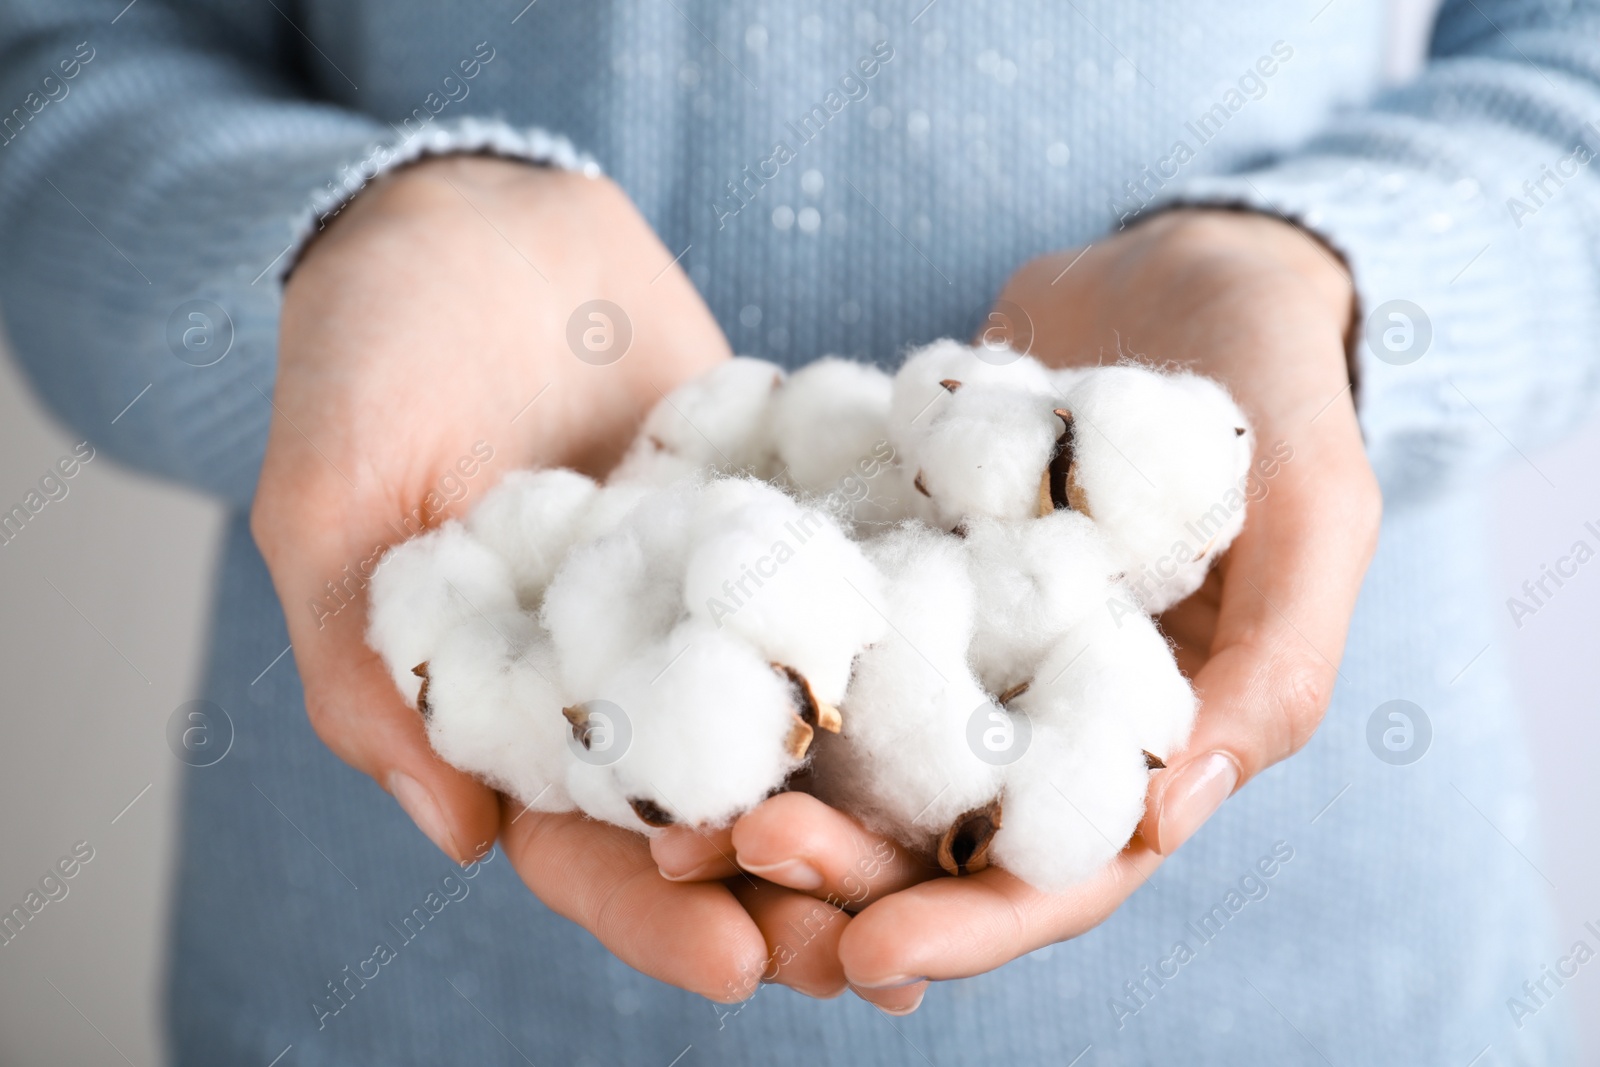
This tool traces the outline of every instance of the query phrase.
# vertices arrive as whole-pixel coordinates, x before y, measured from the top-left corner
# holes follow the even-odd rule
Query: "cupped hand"
[[[940,876],[926,861],[903,855],[865,886],[852,861],[886,849],[904,851],[808,796],[775,796],[733,826],[726,851],[743,867],[793,889],[852,901],[859,909],[838,940],[840,966],[852,988],[887,1010],[909,1010],[919,1003],[927,981],[975,975],[1045,945],[1079,935],[1105,919],[1232,794],[1254,775],[1299,750],[1317,727],[1330,699],[1359,587],[1376,543],[1381,504],[1358,427],[1344,348],[1354,300],[1349,273],[1327,248],[1287,222],[1240,212],[1175,210],[1094,245],[1032,260],[1012,277],[991,320],[1011,341],[1031,342],[1031,353],[1051,365],[1096,365],[1129,356],[1190,369],[1224,381],[1254,423],[1257,445],[1247,524],[1198,592],[1159,619],[1201,699],[1197,723],[1187,749],[1152,777],[1145,818],[1129,847],[1094,879],[1061,893],[1042,893],[995,867],[961,879]],[[702,840],[682,836],[656,842],[664,867],[724,877],[732,867]]]
[[[524,880],[553,910],[583,925],[623,960],[648,974],[719,1000],[741,999],[753,991],[787,919],[817,901],[769,885],[753,895],[717,884],[673,883],[661,877],[644,837],[572,815],[525,812],[433,756],[418,714],[403,701],[380,660],[365,644],[365,580],[386,547],[463,511],[504,474],[520,467],[561,465],[601,474],[619,457],[646,411],[666,391],[730,355],[726,341],[697,293],[626,197],[606,180],[482,157],[419,163],[364,190],[310,246],[286,284],[269,442],[251,517],[252,530],[281,599],[311,722],[332,751],[390,792],[426,835],[455,861],[479,857],[497,837]],[[838,990],[843,981],[799,968],[781,978]],[[810,956],[838,972],[834,944]]]

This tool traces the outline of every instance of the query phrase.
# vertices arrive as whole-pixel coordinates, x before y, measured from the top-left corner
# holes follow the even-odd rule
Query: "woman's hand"
[[[775,796],[735,824],[721,850],[771,882],[864,905],[839,937],[839,963],[852,987],[887,1010],[909,1010],[919,1003],[927,981],[976,975],[1045,945],[1079,935],[1105,919],[1242,784],[1305,745],[1328,705],[1356,597],[1377,538],[1381,498],[1364,452],[1353,404],[1343,341],[1354,301],[1349,276],[1329,251],[1290,224],[1261,216],[1223,211],[1181,211],[1165,214],[1095,245],[1034,260],[1016,273],[1003,293],[994,322],[1016,338],[1032,337],[1031,353],[1051,365],[1092,365],[1130,355],[1192,369],[1225,382],[1254,423],[1259,460],[1268,460],[1265,497],[1252,501],[1244,530],[1198,593],[1160,618],[1202,700],[1188,749],[1152,778],[1146,814],[1138,835],[1117,860],[1091,881],[1060,894],[1040,893],[998,868],[963,878],[947,878],[808,796]],[[706,877],[727,875],[732,867],[703,841],[682,836],[657,840],[655,853],[665,866]],[[854,859],[888,848],[901,856],[869,884],[859,877]]]
[[[385,547],[465,509],[502,475],[519,467],[562,465],[599,473],[614,463],[659,395],[730,355],[726,341],[690,283],[624,195],[609,182],[505,161],[459,157],[420,163],[364,191],[311,246],[286,285],[271,433],[252,515],[252,530],[281,598],[311,720],[323,742],[390,792],[428,837],[457,862],[480,856],[498,836],[523,879],[555,911],[585,926],[622,960],[656,977],[720,1000],[748,997],[796,900],[815,909],[811,899],[767,886],[750,911],[722,884],[675,884],[661,878],[644,837],[575,816],[524,812],[432,755],[418,713],[404,704],[381,661],[365,644],[364,578]],[[613,309],[592,318],[574,313],[590,300],[611,301],[631,325],[631,345],[621,351],[622,325]],[[828,939],[825,963],[837,973],[837,953]],[[816,981],[801,967],[784,980]]]

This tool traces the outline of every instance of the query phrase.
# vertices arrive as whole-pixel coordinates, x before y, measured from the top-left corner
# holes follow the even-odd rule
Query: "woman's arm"
[[[0,240],[0,301],[14,350],[49,405],[75,429],[127,463],[223,496],[235,508],[249,505],[270,424],[283,279],[300,246],[367,177],[421,154],[492,148],[497,153],[576,166],[578,159],[564,141],[487,122],[432,123],[409,141],[383,121],[316,100],[302,69],[340,76],[291,25],[297,6],[189,0],[100,0],[8,0],[0,5]]]
[[[1590,0],[1551,5],[1531,0],[1446,0],[1433,35],[1428,66],[1414,82],[1333,120],[1320,135],[1289,157],[1243,174],[1175,181],[1151,204],[1232,204],[1286,217],[1317,234],[1343,256],[1355,281],[1360,316],[1354,350],[1361,424],[1369,454],[1391,504],[1430,491],[1555,438],[1593,410],[1600,379],[1600,137],[1600,6]]]

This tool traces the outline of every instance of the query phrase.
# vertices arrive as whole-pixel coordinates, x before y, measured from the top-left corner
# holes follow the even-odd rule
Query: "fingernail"
[[[722,860],[721,854],[707,855],[707,840],[701,835],[675,828],[666,831],[652,838],[650,844],[651,853],[663,878],[672,881],[695,880],[712,866]]]
[[[388,790],[411,819],[434,844],[454,860],[458,859],[460,854],[448,829],[442,811],[434,797],[416,779],[397,771],[391,773],[387,780]]]
[[[1185,842],[1220,806],[1234,791],[1240,779],[1240,767],[1232,756],[1225,752],[1215,751],[1192,761],[1177,771],[1176,776],[1164,789],[1160,801],[1161,809],[1157,825],[1156,851],[1163,855],[1169,855]]]
[[[924,990],[918,994],[914,1001],[907,1005],[899,1007],[881,1007],[880,1009],[891,1015],[898,1016],[903,1016],[908,1015],[914,1012],[919,1008],[927,992]]]
[[[746,871],[772,882],[794,889],[807,891],[819,888],[823,885],[823,876],[815,867],[802,860],[790,860],[768,866],[750,865],[736,855],[736,862]]]
[[[897,989],[928,980],[924,977],[893,976],[875,983],[869,984],[852,980],[851,985],[857,988],[865,990],[877,991]]]
[[[666,866],[658,865],[658,871],[665,880],[676,882],[682,882],[706,880],[708,875],[719,865],[717,859],[696,865],[688,870],[671,870]]]

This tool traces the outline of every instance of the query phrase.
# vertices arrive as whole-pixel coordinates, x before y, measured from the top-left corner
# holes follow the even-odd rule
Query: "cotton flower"
[[[1141,818],[1149,776],[1188,743],[1197,699],[1150,614],[1189,594],[1242,527],[1252,438],[1240,410],[1216,382],[1134,365],[1050,370],[1027,356],[942,341],[910,354],[895,375],[840,359],[823,359],[791,375],[758,360],[732,359],[660,399],[621,463],[603,485],[565,469],[511,473],[465,517],[390,550],[373,579],[368,640],[424,719],[431,746],[445,760],[538,811],[570,810],[647,834],[669,825],[723,827],[773,793],[804,781],[822,799],[962,875],[995,863],[1041,889],[1057,890],[1091,877],[1126,845]]]
[[[764,361],[741,357],[723,362],[709,372],[675,389],[653,407],[615,477],[625,481],[645,480],[658,486],[704,470],[769,477],[776,473],[770,421],[774,395],[784,381],[783,369]]]
[[[457,624],[480,614],[496,614],[517,609],[516,587],[511,567],[500,556],[471,536],[461,524],[451,519],[439,528],[392,547],[381,559],[371,581],[367,641],[386,663],[399,691],[414,705],[421,682],[412,672],[414,667],[431,658],[444,638]]]
[[[566,783],[577,806],[593,817],[638,830],[680,823],[704,828],[724,825],[777,789],[804,758],[789,741],[797,724],[795,698],[789,680],[748,644],[699,620],[685,622],[627,659],[619,660],[608,678],[594,688],[584,702],[605,701],[632,735],[616,761],[571,759]],[[584,705],[577,706],[574,717],[584,714]]]
[[[1036,721],[1067,723],[1103,719],[1119,723],[1135,747],[1162,762],[1175,755],[1186,741],[1193,723],[1197,703],[1191,687],[1176,665],[1170,647],[1151,619],[1122,601],[1113,600],[1108,606],[1102,603],[1058,639],[1028,680],[1028,689],[1016,698],[1015,706]]]
[[[1001,692],[1032,678],[1040,660],[1063,635],[1088,615],[1105,611],[1105,604],[1118,595],[1119,565],[1112,548],[1089,517],[1067,510],[1022,523],[970,520],[962,546],[974,588],[974,635],[968,657],[980,677],[993,692]]]
[[[836,490],[853,475],[859,475],[864,460],[885,458],[893,383],[887,374],[873,366],[835,358],[824,358],[793,373],[773,397],[770,427],[777,460],[791,483],[804,495],[822,496]]]
[[[599,491],[593,480],[567,469],[512,472],[490,490],[464,521],[468,532],[506,561],[514,577],[518,598],[524,608],[534,608],[555,571],[584,528],[586,517]]]
[[[824,738],[814,773],[818,795],[860,817],[868,826],[923,848],[929,848],[960,813],[991,800],[999,788],[999,767],[976,756],[967,735],[972,717],[996,710],[992,696],[984,691],[965,663],[971,637],[975,593],[959,540],[917,525],[906,525],[870,542],[868,550],[883,579],[882,611],[889,625],[884,637],[861,654],[842,707],[844,725],[838,738]]]
[[[1060,891],[1091,876],[1120,853],[1142,818],[1149,774],[1144,758],[1115,723],[1101,718],[1067,724],[1035,723],[1028,750],[1008,770],[999,829],[993,836],[988,859],[1043,891]]]
[[[774,487],[753,481],[721,482],[715,489],[737,496],[701,520],[705,525],[686,561],[684,599],[688,611],[712,625],[733,632],[771,661],[800,671],[823,701],[835,704],[842,699],[856,653],[881,636],[885,625],[873,602],[879,597],[879,577],[862,552],[823,511],[803,507]]]
[[[902,458],[906,466],[916,468],[914,487],[927,500],[926,517],[931,524],[953,530],[970,518],[989,518],[1019,523],[1039,515],[1041,480],[1049,466],[1063,428],[1049,398],[1015,387],[961,383],[928,419],[928,427],[914,436],[914,445]]]
[[[1065,406],[1073,413],[1072,478],[1085,509],[1124,553],[1131,583],[1139,590],[1148,610],[1156,614],[1197,590],[1212,560],[1229,546],[1244,524],[1244,492],[1254,441],[1244,415],[1220,384],[1198,375],[1165,373],[1137,366],[1104,367],[1076,379]]]
[[[535,811],[567,811],[574,806],[565,786],[569,725],[561,710],[567,702],[558,684],[554,654],[534,618],[522,611],[511,611],[466,619],[446,634],[421,670],[427,684],[418,708],[424,712],[429,740],[436,753],[453,766],[476,775]]]
[[[889,422],[892,442],[900,452],[914,451],[918,436],[936,420],[943,406],[950,403],[955,394],[950,384],[1007,387],[1049,397],[1057,393],[1049,373],[1036,361],[1023,355],[1009,361],[994,361],[994,354],[980,355],[979,350],[952,340],[941,340],[909,354],[894,376]]]

